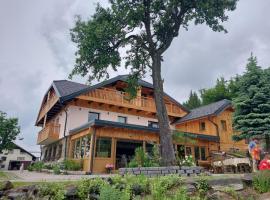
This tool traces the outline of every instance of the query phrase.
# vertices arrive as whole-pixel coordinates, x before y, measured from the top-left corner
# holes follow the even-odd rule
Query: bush
[[[63,166],[64,170],[79,171],[82,169],[82,164],[81,162],[79,163],[73,160],[67,160],[63,161]]]
[[[270,192],[270,171],[266,170],[262,171],[261,171],[257,173],[256,174],[253,178],[253,185],[254,189],[261,193],[263,193]]]
[[[53,169],[53,165],[51,164],[44,164],[44,169],[52,170]]]
[[[162,200],[165,199],[167,190],[171,189],[172,188],[181,184],[182,182],[182,178],[176,175],[170,175],[168,176],[158,177],[152,180],[151,185],[151,194],[152,194],[154,199],[158,200]]]
[[[41,171],[44,167],[44,163],[40,161],[39,161],[37,162],[36,162],[32,164],[29,166],[28,165],[28,170],[31,171]]]
[[[130,168],[137,167],[156,167],[160,166],[159,164],[159,160],[160,160],[158,151],[157,147],[154,146],[151,153],[153,155],[152,158],[146,153],[142,147],[140,147],[136,148],[135,152],[135,156],[130,162],[128,165],[128,167],[132,167]]]
[[[57,164],[56,164],[52,166],[53,173],[56,174],[60,174],[61,173],[60,168],[61,167]]]
[[[196,182],[196,187],[201,197],[205,196],[209,189],[210,189],[210,185],[208,183],[207,179],[204,177],[200,177]]]
[[[92,195],[99,195],[100,193],[101,187],[105,185],[107,185],[109,184],[100,178],[96,178],[94,179],[85,179],[81,180],[78,184],[78,194],[79,198],[83,200],[86,199],[90,199],[88,198]]]
[[[46,184],[42,184],[39,188],[40,193],[41,197],[49,196],[50,198],[48,199],[55,200],[64,200],[65,198],[65,191],[63,185],[55,183],[44,183]]]
[[[108,185],[103,185],[101,188],[100,195],[99,199],[102,200],[130,200],[130,196],[129,191],[128,189],[122,190],[120,190],[112,186]]]

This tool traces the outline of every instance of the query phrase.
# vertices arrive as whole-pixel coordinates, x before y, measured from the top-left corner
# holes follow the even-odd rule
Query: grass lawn
[[[19,178],[11,172],[6,172],[0,171],[0,181],[12,180],[11,179],[13,180]]]

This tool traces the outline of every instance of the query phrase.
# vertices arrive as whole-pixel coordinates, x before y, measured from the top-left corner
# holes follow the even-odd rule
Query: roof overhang
[[[109,121],[105,120],[101,120],[95,119],[81,126],[76,128],[69,131],[70,135],[73,135],[89,128],[94,127],[106,127],[111,128],[109,127],[117,128],[121,128],[133,130],[143,131],[156,133],[158,134],[159,133],[159,129],[146,126],[132,124],[128,124],[117,122]],[[214,136],[202,134],[190,133],[185,132],[186,136],[202,140],[212,141],[217,142],[219,141],[219,137],[218,136]]]

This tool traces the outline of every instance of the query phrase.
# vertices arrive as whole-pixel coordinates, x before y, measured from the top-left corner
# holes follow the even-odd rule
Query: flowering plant
[[[114,166],[112,165],[114,164],[106,164],[105,168],[108,169],[112,170]]]
[[[108,174],[109,172],[109,175],[112,171],[114,167],[113,164],[106,164],[105,167]]]
[[[185,158],[180,160],[179,162],[180,166],[195,166],[195,165],[192,155],[187,155],[189,156],[185,156]]]

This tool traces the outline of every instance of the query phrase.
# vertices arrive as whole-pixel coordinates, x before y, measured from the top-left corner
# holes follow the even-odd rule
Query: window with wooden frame
[[[96,150],[95,155],[96,157],[109,158],[111,157],[111,150],[112,140],[111,138],[99,137],[98,139],[97,137],[96,144]]]
[[[200,121],[199,126],[200,131],[205,131],[206,130],[206,126],[205,122],[201,122]]]
[[[227,131],[227,125],[226,120],[221,120],[221,126],[223,131]]]
[[[91,136],[89,135],[85,135],[87,136],[81,137],[73,141],[74,148],[73,151],[73,158],[77,159],[81,159],[84,158],[89,157],[90,151],[90,144]]]
[[[195,156],[195,160],[201,160],[205,161],[206,159],[206,148],[204,147],[195,146],[194,149]]]

